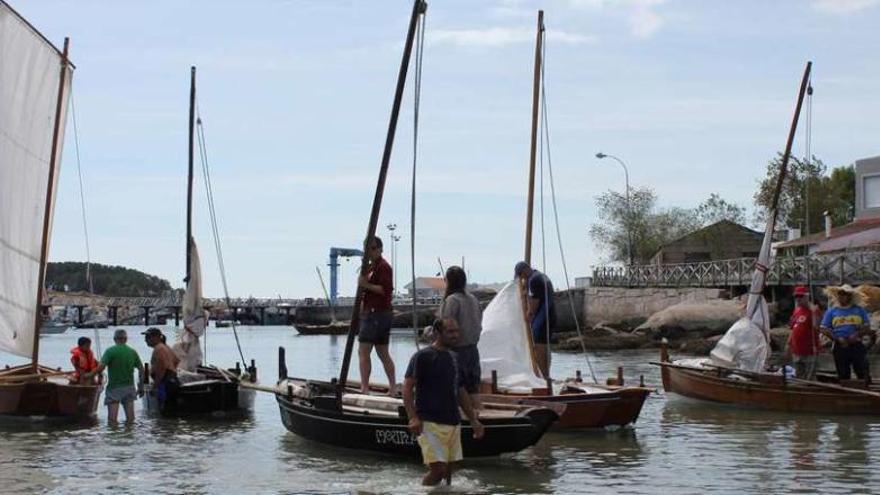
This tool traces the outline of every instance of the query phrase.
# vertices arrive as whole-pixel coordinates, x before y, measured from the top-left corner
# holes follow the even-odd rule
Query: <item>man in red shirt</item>
[[[796,305],[789,322],[791,332],[788,343],[797,378],[809,380],[815,380],[817,365],[817,357],[820,347],[817,329],[817,323],[813,306],[809,300],[809,290],[803,286],[797,286],[794,292]]]
[[[358,351],[362,393],[368,393],[371,370],[371,352],[374,346],[382,363],[389,382],[388,396],[396,395],[395,367],[388,348],[392,319],[392,305],[393,279],[392,268],[382,256],[383,246],[381,239],[374,236],[365,255],[370,263],[366,276],[359,276],[358,288],[364,292],[361,308],[359,334],[359,347]]]

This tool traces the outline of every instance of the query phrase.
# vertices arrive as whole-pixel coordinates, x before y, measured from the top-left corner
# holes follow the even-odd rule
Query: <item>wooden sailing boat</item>
[[[359,387],[349,387],[348,374],[354,340],[359,324],[359,309],[364,292],[358,291],[356,297],[339,378],[326,382],[289,377],[284,357],[284,349],[279,349],[279,379],[276,395],[283,423],[287,429],[303,437],[332,445],[413,457],[420,457],[420,450],[415,437],[408,430],[408,420],[401,398],[358,393]],[[473,440],[470,425],[467,421],[462,423],[462,444],[464,457],[497,455],[502,453],[518,451],[536,443],[565,407],[536,404],[516,405],[499,405],[486,403],[480,418],[485,427],[485,437],[480,440]],[[412,12],[395,94],[385,147],[364,247],[369,245],[375,235],[403,92],[417,25],[427,6],[423,0],[415,0]],[[369,265],[365,254],[361,266],[361,273],[366,274]]]
[[[0,265],[5,269],[0,276],[0,349],[30,359],[31,363],[0,370],[0,414],[12,416],[87,417],[95,414],[101,389],[98,384],[70,384],[63,371],[39,365],[39,340],[45,277],[58,172],[60,164],[70,84],[74,67],[68,58],[69,39],[65,39],[63,50],[59,50],[5,2],[0,0],[0,42],[4,56],[0,63]]]
[[[810,80],[811,62],[808,62],[803,75],[797,102],[779,172],[761,249],[757,258],[750,288],[745,317],[741,321],[757,342],[766,344],[755,352],[737,344],[733,337],[734,325],[713,350],[711,359],[671,362],[665,344],[661,349],[661,362],[652,364],[660,366],[664,389],[668,392],[702,400],[784,411],[841,414],[880,414],[880,388],[867,381],[850,380],[842,381],[830,376],[820,376],[818,381],[801,380],[765,372],[766,359],[769,355],[769,316],[763,294],[766,283],[766,274],[770,265],[770,246],[778,214],[778,203],[787,172],[787,167],[803,101]]]
[[[635,422],[650,391],[643,386],[624,386],[621,372],[616,385],[585,384],[579,379],[569,380],[562,384],[553,384],[549,377],[545,377],[537,365],[530,329],[524,318],[522,288],[518,282],[512,282],[499,293],[486,309],[483,317],[484,327],[479,346],[484,378],[482,398],[487,401],[505,401],[511,403],[537,400],[565,405],[566,409],[555,427],[570,428],[621,426]],[[543,11],[538,12],[535,58],[530,161],[524,261],[531,265],[532,219],[538,122],[543,65],[542,61],[544,32]],[[487,320],[500,323],[492,329],[487,328]]]
[[[170,395],[168,400],[161,407],[154,393],[144,395],[145,404],[148,411],[166,416],[242,412],[252,409],[256,393],[254,389],[241,384],[256,384],[256,369],[253,359],[245,374],[239,365],[232,369],[223,369],[216,366],[203,365],[199,339],[204,336],[208,325],[208,316],[202,305],[201,266],[198,250],[192,231],[195,119],[196,67],[191,67],[188,154],[186,260],[186,288],[183,304],[184,329],[174,347],[181,359],[178,371],[180,386],[176,393]],[[150,374],[146,373],[145,378],[150,386]]]
[[[328,294],[320,269],[316,266],[316,272],[329,308],[331,317],[331,321],[326,324],[318,324],[294,323],[293,325],[299,334],[304,335],[340,335],[347,334],[350,326],[350,322],[338,321],[336,317],[334,304]]]

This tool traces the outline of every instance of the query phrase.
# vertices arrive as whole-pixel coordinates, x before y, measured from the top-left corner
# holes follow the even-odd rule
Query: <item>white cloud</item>
[[[647,38],[658,32],[666,24],[666,18],[658,12],[657,8],[668,0],[568,0],[569,4],[576,8],[601,9],[614,9],[623,10],[632,35],[641,38]],[[850,0],[854,1],[879,1],[877,0]]]
[[[535,38],[535,30],[531,28],[514,28],[492,27],[479,29],[445,30],[435,30],[429,35],[430,43],[442,45],[496,47],[520,43],[532,42]],[[549,35],[554,41],[564,44],[582,44],[594,42],[595,36],[579,34],[554,29]]]
[[[813,7],[818,10],[839,15],[845,15],[861,11],[875,6],[880,5],[880,0],[814,0]]]

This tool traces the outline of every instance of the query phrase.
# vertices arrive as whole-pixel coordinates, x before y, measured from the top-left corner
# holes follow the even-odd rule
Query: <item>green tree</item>
[[[91,268],[92,283],[95,294],[113,296],[137,296],[150,297],[161,296],[171,290],[171,284],[164,279],[122,266],[111,266],[92,263]],[[56,290],[85,291],[89,290],[86,278],[86,263],[80,262],[49,262],[47,266],[46,282],[47,286]]]
[[[790,228],[809,228],[809,232],[814,233],[820,231],[824,228],[823,212],[828,211],[835,225],[842,225],[852,221],[854,212],[853,208],[855,201],[855,171],[853,165],[834,168],[829,176],[827,166],[819,159],[814,156],[809,163],[796,157],[791,157],[788,172],[780,195],[778,225]],[[765,177],[759,182],[759,186],[754,198],[759,208],[755,213],[756,223],[766,223],[766,215],[772,205],[772,198],[781,164],[781,154],[768,163]],[[809,226],[805,221],[809,209]]]
[[[743,225],[746,221],[746,208],[735,203],[729,202],[722,198],[716,193],[711,193],[709,197],[695,208],[694,213],[703,226],[710,225],[723,220],[727,220]]]
[[[631,189],[629,204],[623,194],[610,190],[595,198],[599,217],[603,222],[591,225],[589,230],[590,236],[608,252],[610,261],[628,263],[630,256],[630,246],[632,246],[632,257],[635,263],[645,263],[663,245],[701,227],[701,222],[694,210],[683,208],[656,209],[656,193],[649,187]]]

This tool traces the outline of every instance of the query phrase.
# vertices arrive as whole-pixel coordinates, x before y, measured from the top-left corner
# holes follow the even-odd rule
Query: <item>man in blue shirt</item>
[[[403,400],[409,420],[409,430],[417,439],[422,451],[423,461],[430,468],[421,481],[425,485],[435,485],[445,478],[450,483],[453,463],[462,460],[460,407],[470,420],[474,438],[479,440],[484,434],[484,428],[472,406],[465,384],[464,377],[452,350],[459,342],[459,329],[455,320],[447,318],[433,322],[432,331],[435,338],[431,346],[422,349],[412,356],[405,374],[403,389]]]
[[[524,291],[528,296],[523,303],[527,314],[527,320],[530,326],[537,364],[545,378],[549,377],[550,357],[548,350],[548,345],[551,341],[556,324],[556,314],[553,295],[554,291],[553,285],[548,276],[534,269],[524,261],[520,261],[515,266],[515,276],[519,282],[525,284]]]
[[[852,369],[859,379],[868,379],[867,349],[862,342],[862,335],[871,335],[869,315],[865,309],[854,303],[855,290],[848,284],[827,292],[834,301],[834,305],[829,307],[824,316],[821,323],[820,332],[833,341],[833,354],[838,377],[842,379],[850,379]]]

